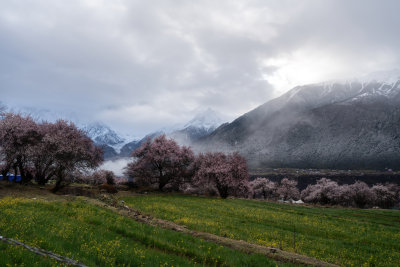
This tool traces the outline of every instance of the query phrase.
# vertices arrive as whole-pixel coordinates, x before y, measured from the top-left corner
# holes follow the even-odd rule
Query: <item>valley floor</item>
[[[252,200],[211,198],[168,194],[135,194],[125,191],[114,196],[103,199],[50,194],[46,188],[12,185],[0,182],[0,235],[18,240],[31,246],[49,250],[61,255],[78,261],[88,266],[283,266],[293,266],[293,264],[273,261],[260,253],[247,253],[205,238],[152,223],[130,218],[114,208],[115,204],[130,210],[138,211],[141,218],[158,218],[171,223],[183,226],[190,231],[195,231],[230,240],[240,240],[244,244],[252,243],[262,246],[280,248],[285,251],[301,254],[327,262],[345,266],[399,266],[400,259],[400,212],[388,210],[371,210],[328,208],[297,206]],[[59,262],[35,254],[18,246],[0,243],[0,266],[61,266]]]

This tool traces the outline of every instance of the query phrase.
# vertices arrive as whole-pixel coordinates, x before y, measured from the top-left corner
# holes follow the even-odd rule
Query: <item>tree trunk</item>
[[[57,174],[57,180],[55,185],[52,190],[53,193],[55,193],[60,190],[63,186],[62,183],[64,179],[64,172],[63,170],[59,170]]]
[[[163,176],[163,173],[162,168],[159,168],[159,191],[163,191],[164,186],[168,183],[168,178],[167,180],[164,174]]]
[[[226,186],[221,185],[218,181],[217,179],[216,183],[217,189],[219,193],[221,198],[225,198],[224,199],[228,197],[228,187]]]
[[[39,185],[45,185],[47,181],[45,178],[44,174],[41,172],[37,172],[35,175],[35,180],[38,184]]]

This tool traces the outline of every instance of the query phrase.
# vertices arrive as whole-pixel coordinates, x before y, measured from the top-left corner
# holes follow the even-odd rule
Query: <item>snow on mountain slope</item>
[[[120,144],[124,142],[125,140],[121,137],[114,131],[104,124],[99,122],[97,122],[84,126],[84,129],[89,137],[96,143],[100,145],[108,145],[112,146]]]
[[[399,123],[400,113],[400,79],[400,75],[387,74],[373,75],[363,79],[356,79],[344,81],[335,81],[299,86],[280,96],[239,117],[231,123],[222,126],[200,141],[196,148],[200,151],[214,150],[233,151],[239,151],[255,166],[293,167],[308,168],[312,167],[321,168],[381,168],[389,166],[399,167],[400,147],[399,143],[400,129]]]
[[[300,86],[297,86],[280,97],[269,102],[278,102],[277,108],[279,109],[285,106],[293,106],[295,105],[310,108],[343,101],[355,101],[378,96],[390,98],[396,96],[400,91],[400,70],[391,70],[393,71],[376,72],[348,80],[336,80]]]
[[[223,123],[227,121],[223,119],[223,115],[210,108],[207,109],[197,114],[194,118],[184,125],[183,129],[190,127],[201,128],[210,131],[214,130]]]
[[[197,114],[179,130],[174,131],[167,136],[174,139],[182,145],[191,145],[195,141],[209,134],[219,127],[222,123],[226,122],[223,115],[215,111],[210,108],[202,111]]]
[[[122,147],[128,142],[132,141],[132,140],[124,138],[109,127],[103,123],[99,122],[95,122],[82,127],[84,131],[86,131],[87,135],[98,145],[103,146],[108,146],[108,151],[111,148],[115,150],[115,155],[119,153]]]

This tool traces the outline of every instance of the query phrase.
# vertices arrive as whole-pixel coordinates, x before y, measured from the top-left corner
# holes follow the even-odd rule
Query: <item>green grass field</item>
[[[391,210],[370,210],[295,206],[254,200],[223,199],[167,194],[125,196],[121,198],[131,207],[153,216],[185,225],[194,230],[213,233],[221,236],[284,249],[345,266],[400,266],[400,212]],[[49,194],[49,200],[37,200],[17,196],[0,198],[0,235],[19,240],[29,245],[48,250],[81,262],[89,266],[281,266],[293,266],[289,264],[278,264],[262,255],[248,254],[221,246],[189,235],[140,223],[105,208],[94,205],[82,197],[67,199]],[[35,254],[21,247],[0,243],[0,266],[65,266],[61,263]]]
[[[275,262],[261,255],[253,254],[251,255],[223,247],[188,235],[143,224],[137,222],[106,209],[90,204],[83,197],[73,201],[49,201],[10,197],[0,198],[0,235],[15,239],[32,246],[52,251],[63,256],[71,258],[89,266],[278,266]],[[36,255],[21,247],[0,243],[0,266],[63,266],[63,264],[47,258]],[[293,266],[289,264],[279,264],[279,266]]]
[[[235,239],[239,239],[267,246],[281,247],[285,250],[293,251],[329,262],[347,266],[400,266],[400,212],[392,210],[370,210],[335,208],[324,208],[297,206],[260,201],[235,199],[222,199],[177,195],[147,195],[122,198],[133,208],[145,213],[180,224],[185,225],[192,229],[211,233]]]

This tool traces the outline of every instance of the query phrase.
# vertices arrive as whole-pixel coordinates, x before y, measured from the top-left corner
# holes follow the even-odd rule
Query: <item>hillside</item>
[[[197,150],[212,150],[238,151],[247,157],[252,166],[311,168],[351,169],[362,168],[372,169],[394,168],[400,168],[400,98],[400,79],[391,79],[386,82],[373,80],[366,81],[355,81],[322,83],[295,87],[285,94],[262,105],[238,118],[231,123],[223,125],[197,144]]]

